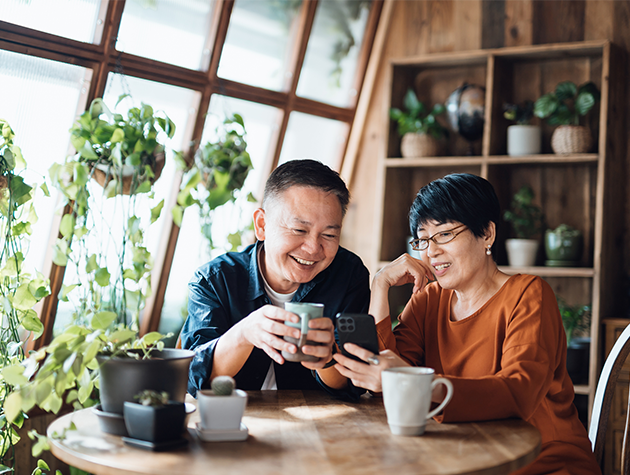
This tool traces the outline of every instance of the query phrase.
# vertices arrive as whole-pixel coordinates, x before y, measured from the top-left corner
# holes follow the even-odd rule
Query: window
[[[35,182],[45,179],[48,167],[73,152],[69,142],[68,129],[93,98],[101,96],[112,109],[120,93],[131,94],[118,107],[122,113],[133,103],[145,102],[166,112],[178,127],[169,147],[192,155],[196,146],[210,139],[218,122],[236,111],[244,117],[249,152],[254,165],[242,192],[260,199],[265,178],[277,164],[295,157],[314,157],[339,170],[382,4],[382,0],[343,0],[317,1],[287,0],[164,0],[119,2],[114,0],[6,0],[3,4],[0,37],[0,88],[12,91],[3,97],[0,113],[13,126]],[[202,239],[194,208],[187,209],[180,230],[170,218],[170,211],[166,206],[147,243],[154,257],[153,297],[144,310],[142,331],[157,330],[162,317],[165,326],[181,324],[181,309],[186,303],[186,284],[195,268],[211,256]],[[52,265],[48,241],[40,240],[32,244],[28,259],[41,268],[50,269],[52,293],[43,306],[40,316],[49,331],[32,345],[34,349],[49,341],[58,306],[57,295],[64,281],[64,269]],[[218,211],[214,254],[226,250],[225,235],[247,225],[254,203]],[[57,237],[59,222],[53,211],[57,205],[54,196],[47,200],[37,198],[38,235]],[[169,159],[158,183],[156,195],[173,204],[182,176]],[[68,270],[65,280],[74,278]]]

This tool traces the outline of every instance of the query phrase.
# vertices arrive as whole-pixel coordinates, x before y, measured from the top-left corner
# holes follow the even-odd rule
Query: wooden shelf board
[[[499,266],[499,270],[508,274],[512,275],[520,273],[521,274],[526,274],[537,275],[543,277],[593,277],[595,273],[593,268],[577,267],[548,267],[544,266],[522,267]]]
[[[575,384],[574,389],[575,394],[588,395],[590,394],[590,386],[586,385],[576,385]]]
[[[503,155],[486,157],[482,156],[452,156],[409,158],[387,158],[384,165],[388,168],[402,168],[446,166],[466,166],[475,165],[480,166],[484,164],[495,165],[538,164],[559,164],[582,163],[597,163],[599,159],[599,154],[575,154],[569,155],[541,154],[543,155],[513,156]]]

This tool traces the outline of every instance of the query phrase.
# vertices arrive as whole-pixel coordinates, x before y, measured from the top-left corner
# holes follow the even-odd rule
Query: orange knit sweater
[[[574,395],[573,386],[566,369],[566,339],[553,290],[539,276],[515,275],[476,313],[460,321],[451,321],[450,312],[453,291],[443,289],[435,282],[411,298],[400,317],[400,323],[392,333],[388,318],[382,321],[377,326],[381,346],[395,351],[411,365],[431,367],[452,381],[454,388],[453,399],[437,420],[443,422],[477,421],[518,417],[527,421],[539,429],[542,437],[542,450],[536,460],[516,473],[523,475],[556,473],[578,475],[591,475],[601,473],[593,455],[586,431],[579,419],[573,401]]]

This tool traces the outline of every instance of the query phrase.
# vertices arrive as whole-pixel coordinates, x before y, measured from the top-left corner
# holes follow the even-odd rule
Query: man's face
[[[258,209],[254,214],[254,222],[257,239],[264,240],[264,251],[261,257],[261,269],[265,278],[274,291],[281,293],[289,293],[296,290],[300,283],[309,282],[330,265],[338,251],[342,221],[342,209],[338,198],[333,194],[311,187],[293,186],[267,204],[266,209]]]

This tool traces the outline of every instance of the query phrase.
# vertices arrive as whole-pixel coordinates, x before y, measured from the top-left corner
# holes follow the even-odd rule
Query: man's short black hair
[[[316,188],[328,193],[333,193],[338,199],[340,203],[342,211],[342,216],[345,216],[349,202],[350,197],[348,189],[338,173],[319,161],[308,159],[290,160],[279,166],[272,172],[267,181],[265,187],[262,204],[264,208],[269,200],[275,198],[292,186],[300,186]]]
[[[413,203],[409,213],[410,230],[414,238],[418,237],[418,228],[429,222],[444,224],[451,222],[458,222],[464,224],[477,237],[483,237],[491,221],[498,225],[500,214],[500,205],[493,186],[484,178],[468,173],[450,174],[431,182],[420,189]]]

